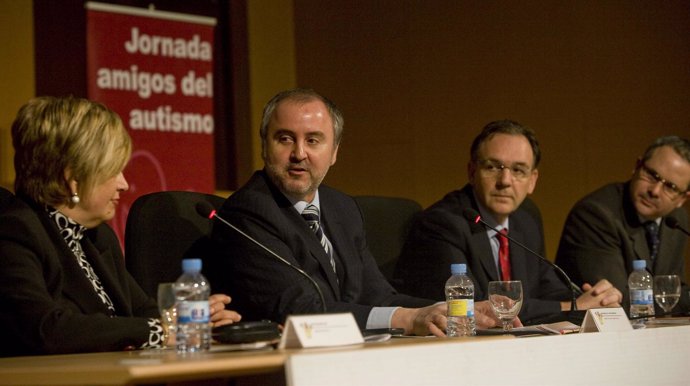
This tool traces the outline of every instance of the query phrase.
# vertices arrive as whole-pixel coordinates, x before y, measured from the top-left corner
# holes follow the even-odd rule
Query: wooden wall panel
[[[346,129],[337,164],[331,169],[326,182],[352,194],[381,194],[413,198],[426,206],[465,183],[470,141],[489,120],[512,118],[535,129],[544,151],[540,177],[534,197],[544,214],[548,256],[553,258],[567,212],[580,197],[608,182],[628,179],[636,158],[655,137],[668,134],[690,135],[690,1],[653,2],[474,1],[356,0],[341,1],[295,0],[295,33],[298,85],[315,88],[333,99],[345,112]]]

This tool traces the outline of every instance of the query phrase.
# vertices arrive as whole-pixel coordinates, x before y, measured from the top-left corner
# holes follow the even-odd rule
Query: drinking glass
[[[681,288],[679,275],[654,275],[654,298],[658,306],[662,308],[665,314],[669,314],[674,307],[679,302]]]
[[[175,304],[176,300],[174,289],[174,283],[165,282],[167,283],[159,283],[157,290],[157,297],[158,307],[161,317],[161,322],[170,335],[174,335],[176,331],[176,326],[177,316]]]
[[[491,281],[488,285],[488,296],[491,307],[497,317],[502,323],[503,332],[511,331],[513,321],[518,314],[521,308],[523,300],[523,293],[521,281]]]

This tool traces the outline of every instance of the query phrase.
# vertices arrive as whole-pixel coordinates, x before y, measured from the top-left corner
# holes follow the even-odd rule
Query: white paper
[[[618,307],[619,308],[599,308],[587,310],[582,326],[581,325],[580,333],[597,332],[628,331],[633,329],[627,316],[622,308]]]
[[[347,345],[363,343],[364,340],[353,316],[351,313],[341,313],[337,314],[299,315],[289,316],[280,343],[279,348],[292,348],[325,347]]]

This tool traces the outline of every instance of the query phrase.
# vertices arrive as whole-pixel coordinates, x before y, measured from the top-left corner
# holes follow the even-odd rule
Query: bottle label
[[[447,302],[448,306],[448,316],[455,317],[461,316],[470,317],[474,317],[474,299],[452,299]]]
[[[208,323],[210,314],[208,301],[184,301],[177,304],[178,323]]]
[[[653,304],[654,300],[653,299],[653,289],[645,289],[643,290],[630,290],[630,300],[631,304],[636,305],[648,305]]]

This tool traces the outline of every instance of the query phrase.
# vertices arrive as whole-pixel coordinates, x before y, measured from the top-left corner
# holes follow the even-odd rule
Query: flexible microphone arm
[[[679,230],[688,236],[690,236],[690,232],[686,229],[685,229],[680,225],[678,219],[672,216],[670,216],[665,218],[665,224],[670,227],[670,228]]]
[[[316,290],[320,299],[322,307],[322,312],[326,313],[327,311],[325,299],[323,293],[317,283],[303,270],[295,266],[288,261],[271,250],[267,247],[238,228],[218,215],[216,210],[212,207],[210,203],[203,201],[199,201],[195,207],[198,214],[209,219],[216,219],[220,221],[260,247],[283,263],[295,270],[310,281],[310,282]]]
[[[577,297],[583,293],[581,289],[571,281],[567,274],[557,265],[521,243],[507,235],[503,234],[507,239],[521,247],[552,267],[557,273],[562,282],[570,289],[572,297],[571,298],[571,311],[577,311],[577,302],[576,304]],[[467,207],[463,211],[463,215],[467,221],[474,223],[481,223],[486,227],[498,233],[500,233],[496,228],[490,225],[482,219],[481,215],[475,209]]]

